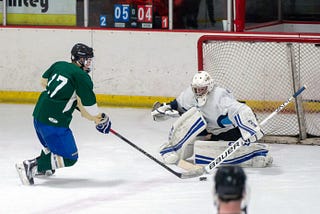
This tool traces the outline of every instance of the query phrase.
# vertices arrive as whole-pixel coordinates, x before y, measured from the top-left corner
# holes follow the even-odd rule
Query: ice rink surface
[[[180,179],[169,172],[113,134],[104,135],[96,131],[92,122],[80,117],[78,113],[74,112],[74,119],[71,125],[79,150],[79,161],[73,167],[58,169],[53,177],[45,178],[35,178],[35,186],[22,186],[14,166],[18,162],[35,157],[40,154],[40,144],[37,139],[33,128],[32,117],[33,105],[0,104],[0,111],[1,124],[0,131],[0,170],[1,174],[0,187],[0,214],[43,214],[96,213],[131,214],[135,213],[146,214],[190,214],[199,213],[203,214],[216,213],[213,203],[212,191],[213,183],[211,174],[206,181],[199,181],[198,178]],[[320,146],[284,145],[270,145],[270,151],[274,159],[273,167],[258,169],[246,169],[250,191],[248,213],[257,214],[310,214],[320,213],[319,197],[320,193]],[[158,151],[159,146],[166,141],[170,126],[173,120],[162,122],[154,122],[151,118],[149,109],[101,108],[111,117],[113,129],[154,156],[159,158]]]

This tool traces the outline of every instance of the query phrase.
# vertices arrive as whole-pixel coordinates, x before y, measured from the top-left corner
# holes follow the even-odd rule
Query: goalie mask
[[[78,43],[74,45],[71,51],[71,60],[79,65],[80,65],[81,68],[88,73],[91,71],[91,65],[93,56],[94,58],[93,49],[84,44],[80,43]]]
[[[194,94],[195,98],[197,101],[199,107],[203,106],[206,102],[207,98],[207,94],[211,91],[212,91],[213,87],[214,87],[213,80],[209,74],[205,71],[199,71],[198,73],[194,75],[191,86]]]

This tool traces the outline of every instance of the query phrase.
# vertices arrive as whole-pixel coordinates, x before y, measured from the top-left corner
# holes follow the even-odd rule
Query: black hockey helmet
[[[245,191],[246,176],[244,170],[239,166],[235,166],[229,165],[231,166],[225,166],[219,167],[219,168],[216,173],[214,178],[215,184],[215,192],[219,198],[220,200],[225,201],[238,200],[242,198]]]
[[[75,62],[79,64],[82,69],[89,73],[91,69],[90,67],[91,65],[91,58],[93,58],[94,57],[93,50],[92,48],[87,46],[87,45],[80,43],[78,43],[74,45],[71,51],[71,58],[72,62]]]
[[[93,51],[93,49],[84,44],[80,43],[78,43],[74,45],[71,51],[71,60],[73,61],[77,61],[82,58],[86,59],[95,57],[94,56]]]

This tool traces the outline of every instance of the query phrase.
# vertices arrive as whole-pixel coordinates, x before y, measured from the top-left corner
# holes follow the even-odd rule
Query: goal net
[[[272,136],[287,136],[296,137],[299,142],[308,138],[320,136],[320,39],[312,38],[312,36],[302,38],[298,35],[245,34],[221,34],[217,33],[217,35],[203,36],[198,40],[198,64],[199,70],[205,70],[211,74],[216,84],[230,90],[238,100],[245,101],[253,110],[256,114],[259,122],[264,119],[304,84],[308,88],[293,102],[287,106],[284,110],[267,122],[263,128],[264,132]]]

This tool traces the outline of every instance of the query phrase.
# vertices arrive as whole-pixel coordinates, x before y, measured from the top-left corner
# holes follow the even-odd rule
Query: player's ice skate
[[[34,177],[36,172],[37,164],[36,160],[35,159],[33,160],[27,160],[23,161],[23,163],[19,164],[21,163],[16,164],[16,169],[19,175],[20,179],[22,183],[22,184],[27,185],[33,185],[34,183]]]

